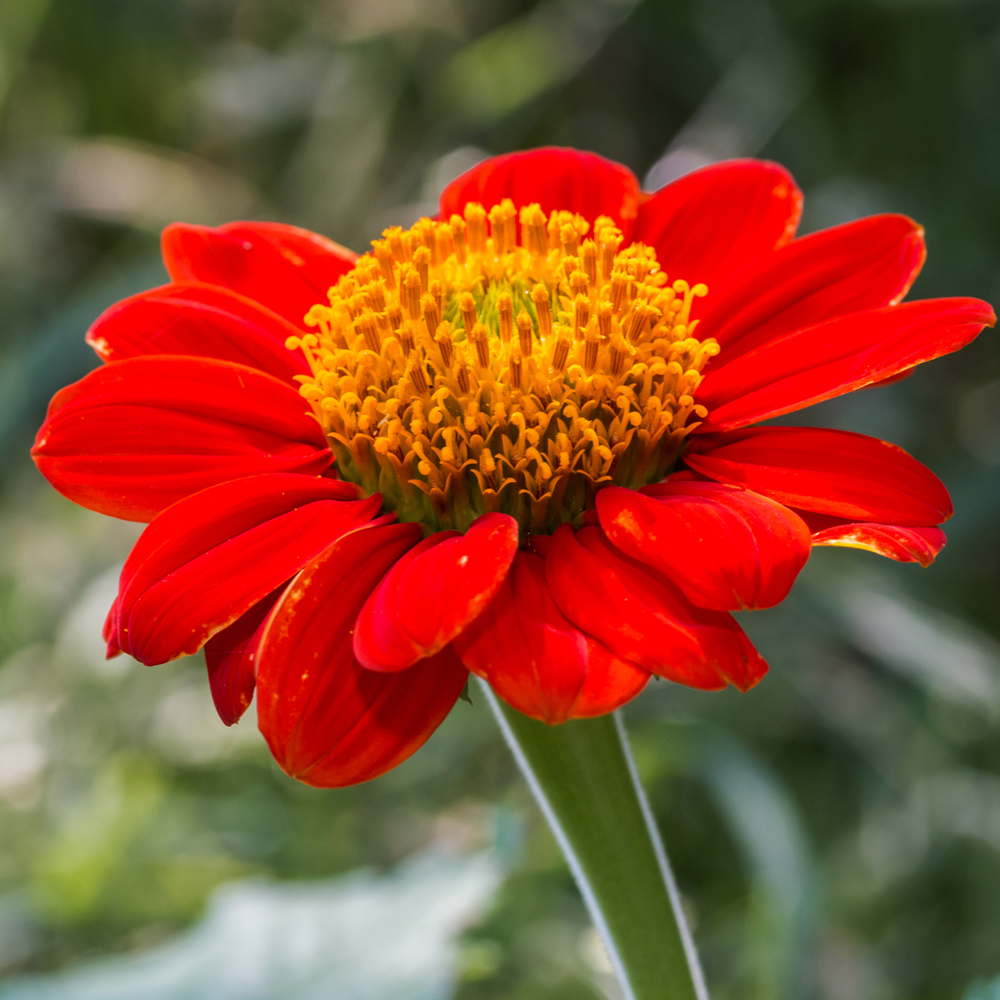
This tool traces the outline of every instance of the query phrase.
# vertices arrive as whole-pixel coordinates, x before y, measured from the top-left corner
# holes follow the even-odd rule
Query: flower
[[[802,196],[788,172],[772,163],[744,159],[708,166],[646,195],[627,169],[587,152],[544,149],[489,159],[447,186],[437,219],[388,230],[362,258],[310,232],[279,224],[173,225],[162,236],[170,283],[118,303],[96,320],[87,338],[105,364],[55,396],[32,453],[42,472],[66,497],[105,514],[149,523],[127,561],[105,631],[109,649],[154,665],[205,648],[214,699],[224,722],[236,722],[257,690],[259,724],[277,760],[290,774],[315,785],[346,785],[381,774],[417,749],[449,712],[473,671],[515,708],[550,723],[609,712],[635,696],[653,675],[703,689],[752,688],[768,668],[729,612],[773,606],[785,597],[814,545],[848,545],[927,566],[942,547],[951,499],[935,475],[896,446],[861,434],[760,423],[853,390],[899,378],[918,365],[965,345],[996,318],[987,303],[965,297],[901,303],[925,258],[922,228],[900,214],[875,216],[796,239]]]

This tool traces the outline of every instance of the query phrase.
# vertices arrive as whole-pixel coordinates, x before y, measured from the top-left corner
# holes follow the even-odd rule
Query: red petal
[[[216,358],[256,368],[290,382],[295,375],[309,373],[304,356],[285,347],[286,338],[302,333],[300,329],[254,301],[220,286],[194,283],[179,283],[149,290],[117,303],[104,312],[89,329],[86,340],[104,362],[117,361],[137,356],[174,354]]]
[[[592,153],[563,148],[547,147],[493,157],[475,166],[447,186],[440,198],[440,218],[447,219],[454,213],[461,214],[467,202],[478,202],[488,209],[505,198],[511,198],[517,208],[537,202],[546,213],[556,210],[566,210],[578,213],[591,222],[602,214],[611,217],[627,236],[637,215],[640,192],[636,177],[625,167]]]
[[[697,402],[709,408],[708,418],[698,430],[729,430],[791,412],[887,378],[903,370],[961,348],[977,336],[984,326],[993,325],[996,318],[989,304],[969,297],[918,301],[843,316],[770,341],[728,363],[720,356],[718,366],[711,369],[697,391]]]
[[[866,389],[872,389],[888,385],[910,378],[915,372],[916,368],[909,368],[895,374],[885,379],[872,383],[864,387]]]
[[[257,301],[299,326],[312,305],[327,302],[327,289],[352,268],[358,255],[336,243],[310,231],[279,223],[235,222],[215,228],[177,223],[164,229],[161,242],[164,263],[171,278],[178,282],[198,281],[223,286]]]
[[[896,524],[922,526],[941,523],[954,512],[947,489],[932,472],[896,445],[867,436],[838,430],[792,427],[760,427],[721,434],[696,436],[684,458],[686,463],[700,474],[721,482],[737,484],[786,505],[853,520],[871,520]]]
[[[321,430],[292,386],[251,368],[220,361],[179,356],[140,357],[105,365],[55,395],[32,452],[40,471],[60,492],[84,507],[129,520],[148,521],[177,500],[214,484],[241,477],[271,472],[322,473],[332,460]]]
[[[351,632],[360,609],[384,574],[420,537],[420,525],[411,523],[361,529],[344,536],[304,569],[281,598],[269,621],[258,655],[258,715],[261,728],[277,761],[291,775],[311,785],[330,787],[349,785],[378,776],[410,756],[429,738],[459,697],[468,676],[450,646],[399,674],[380,673],[363,668],[353,657]]]
[[[399,560],[367,601],[356,622],[353,643],[354,655],[367,668],[386,671],[401,670],[447,646],[492,600],[508,571],[518,545],[518,524],[505,514],[493,513],[480,516],[463,536],[455,532],[441,532],[426,539]]]
[[[250,609],[232,624],[209,639],[204,649],[213,701],[220,717],[227,727],[237,723],[251,703],[256,681],[255,661],[258,647],[264,631],[266,618],[285,588],[280,587]]]
[[[225,483],[180,500],[157,517],[142,534],[122,570],[117,607],[119,645],[142,663],[155,664],[196,652],[212,635],[226,627],[287,580],[340,536],[370,521],[381,508],[380,494],[359,501],[357,486],[329,479],[273,473]]]
[[[902,562],[916,562],[925,568],[932,563],[946,543],[945,533],[938,527],[915,527],[873,523],[846,522],[838,518],[804,512],[803,516],[811,526],[813,546],[837,546],[863,549]]]
[[[610,713],[635,698],[645,687],[652,677],[651,673],[613,654],[604,645],[587,635],[588,660],[584,682],[572,710],[572,718],[590,718]]]
[[[736,622],[726,613],[701,609],[691,605],[669,580],[642,564],[628,558],[609,543],[600,528],[584,528],[575,532],[566,524],[556,531],[546,557],[546,576],[552,596],[562,613],[576,626],[605,645],[610,652],[660,676],[693,687],[716,691],[728,682],[745,691],[758,682],[768,668]]]
[[[698,607],[721,611],[771,607],[784,599],[810,554],[809,530],[800,517],[777,502],[745,490],[715,483],[668,482],[638,492],[610,486],[597,493],[597,508],[601,525],[610,541],[626,555],[653,567],[673,582]]]
[[[122,650],[118,642],[118,622],[117,611],[118,603],[116,597],[106,617],[102,630],[102,637],[106,644],[106,659],[111,659],[121,655]]]
[[[456,639],[455,647],[467,667],[490,683],[498,695],[518,710],[551,725],[573,718],[606,714],[632,698],[647,684],[650,674],[614,656],[599,643],[574,627],[560,612],[548,591],[543,558],[524,551],[518,553],[492,604]]]
[[[794,235],[801,214],[802,195],[791,175],[780,165],[764,161],[745,159],[722,162],[694,171],[665,186],[642,203],[632,239],[654,247],[661,266],[672,280],[683,278],[692,284],[705,282],[713,295],[746,265],[788,243]]]
[[[715,336],[724,350],[720,358],[727,363],[747,351],[787,333],[846,314],[899,303],[910,287],[926,257],[922,227],[903,215],[883,215],[863,219],[797,239],[776,252],[759,258],[746,268],[719,293],[708,295],[699,335]]]

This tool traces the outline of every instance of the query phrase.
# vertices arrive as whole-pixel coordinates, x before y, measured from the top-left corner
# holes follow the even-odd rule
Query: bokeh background
[[[102,659],[98,631],[137,528],[72,507],[35,474],[26,452],[50,394],[97,363],[82,341],[87,324],[110,302],[165,279],[157,255],[158,230],[173,219],[212,224],[239,217],[279,219],[313,228],[360,251],[385,227],[430,213],[446,181],[488,154],[549,143],[589,148],[629,165],[650,189],[710,160],[754,154],[786,163],[806,191],[805,231],[881,211],[904,211],[925,224],[930,256],[914,296],[965,294],[1000,300],[1000,4],[990,0],[260,0],[2,0],[0,21],[0,998],[336,998],[340,1000],[586,1000],[610,989],[607,965],[568,874],[476,692],[414,759],[384,778],[354,789],[322,792],[293,783],[272,764],[250,717],[228,731],[215,719],[198,657],[155,668]],[[909,380],[816,407],[807,420],[893,439],[939,472],[956,499],[948,546],[930,571],[847,550],[818,550],[789,602],[745,621],[773,668],[753,693],[700,694],[657,682],[628,710],[628,722],[717,1000],[989,1000],[1000,996],[1000,520],[1000,348],[989,330],[965,352],[927,365]]]

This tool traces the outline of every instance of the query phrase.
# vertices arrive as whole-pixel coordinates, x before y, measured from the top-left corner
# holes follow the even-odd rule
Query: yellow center
[[[314,305],[305,322],[318,332],[289,340],[289,348],[303,350],[313,375],[300,377],[302,393],[326,433],[341,476],[383,496],[385,506],[404,520],[463,530],[481,513],[500,510],[517,518],[523,533],[547,533],[592,507],[595,491],[607,483],[636,488],[660,480],[671,468],[686,436],[708,412],[693,400],[705,362],[720,350],[714,339],[697,340],[691,306],[708,288],[679,279],[669,283],[651,248],[638,243],[622,249],[622,235],[609,218],[597,218],[591,239],[589,222],[566,211],[547,217],[536,203],[520,209],[521,241],[517,240],[517,210],[508,198],[487,212],[476,203],[446,223],[423,219],[407,231],[392,227],[329,292],[330,305]]]

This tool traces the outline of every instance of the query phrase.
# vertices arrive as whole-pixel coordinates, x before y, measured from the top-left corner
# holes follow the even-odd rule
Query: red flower
[[[773,606],[784,598],[814,545],[850,545],[926,566],[941,548],[952,503],[939,479],[899,448],[869,437],[832,430],[754,425],[837,395],[901,376],[914,366],[964,346],[996,318],[987,303],[965,297],[900,304],[925,258],[922,229],[906,217],[883,214],[795,240],[802,196],[788,173],[775,164],[744,159],[704,168],[646,196],[627,169],[588,153],[549,149],[490,159],[452,183],[442,196],[439,220],[388,230],[364,258],[293,226],[257,223],[168,227],[162,245],[172,283],[121,302],[98,318],[87,338],[106,364],[55,396],[33,452],[40,469],[62,493],[89,508],[149,524],[127,562],[106,628],[110,656],[124,650],[149,665],[205,649],[215,701],[224,722],[236,722],[257,690],[260,726],[282,767],[312,785],[343,785],[379,775],[419,747],[449,711],[473,670],[518,709],[551,723],[609,712],[637,694],[653,674],[703,689],[751,688],[768,669],[729,611]]]

